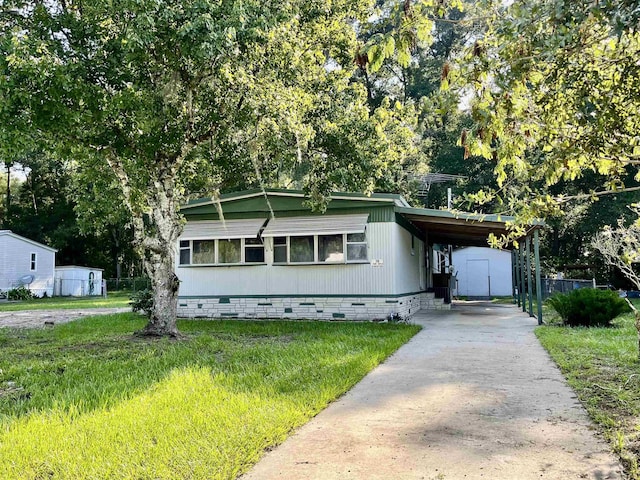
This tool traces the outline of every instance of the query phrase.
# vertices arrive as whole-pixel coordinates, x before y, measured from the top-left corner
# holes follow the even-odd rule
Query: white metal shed
[[[453,294],[460,296],[483,298],[498,296],[512,296],[512,276],[511,253],[507,251],[485,247],[466,247],[454,250],[452,257],[454,270],[457,282],[457,291]]]
[[[103,269],[95,268],[70,265],[72,266],[61,266],[55,267],[54,296],[98,296],[102,294],[102,283]]]

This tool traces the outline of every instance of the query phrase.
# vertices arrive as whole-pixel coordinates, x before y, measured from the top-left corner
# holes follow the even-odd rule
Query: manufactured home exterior
[[[456,271],[457,295],[472,298],[487,298],[495,296],[511,296],[513,291],[512,274],[512,254],[508,251],[484,247],[465,247],[453,251],[453,267]]]
[[[4,292],[23,285],[38,296],[52,296],[54,284],[55,249],[18,235],[9,230],[0,230],[0,291]]]
[[[312,213],[304,204],[305,198],[301,192],[269,191],[267,197],[261,192],[243,192],[221,199],[224,220],[219,217],[216,206],[211,201],[195,202],[181,209],[187,220],[177,248],[176,271],[180,280],[179,315],[191,317],[246,317],[336,319],[384,319],[394,315],[408,318],[424,306],[448,308],[426,291],[425,243],[423,234],[408,222],[396,219],[395,206],[408,206],[400,196],[383,194],[371,195],[335,194],[325,214]]]
[[[102,283],[103,269],[72,265],[70,266],[59,266],[55,268],[54,296],[98,296],[102,295]]]
[[[176,246],[175,271],[180,281],[178,314],[184,317],[293,318],[335,320],[379,320],[397,317],[408,318],[421,309],[449,309],[449,295],[434,298],[447,282],[448,272],[438,270],[432,261],[434,250],[449,239],[485,239],[489,232],[504,233],[504,221],[493,218],[480,219],[473,215],[410,207],[400,195],[378,194],[333,193],[324,213],[310,211],[304,192],[287,190],[255,190],[222,195],[219,200],[205,199],[193,201],[181,208],[187,222]]]

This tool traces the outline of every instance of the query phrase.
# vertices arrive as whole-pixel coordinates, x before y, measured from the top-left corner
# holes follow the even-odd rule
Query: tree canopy
[[[356,189],[370,193],[378,181],[393,189],[404,172],[403,166],[418,157],[410,107],[392,101],[370,110],[364,86],[352,80],[358,46],[356,29],[372,12],[373,2],[347,2],[301,1],[281,2],[244,0],[235,2],[158,0],[74,1],[37,2],[4,0],[0,12],[0,134],[10,148],[2,152],[5,156],[33,146],[74,162],[86,180],[84,188],[98,187],[112,206],[121,202],[130,218],[134,241],[154,288],[154,311],[146,333],[174,335],[178,281],[173,272],[174,248],[183,224],[177,209],[191,192],[210,195],[240,184],[299,184],[308,190],[313,204],[321,209],[332,189]]]
[[[640,107],[640,66],[637,61],[640,51],[640,37],[636,29],[639,14],[634,2],[542,1],[532,2],[517,1],[509,4],[492,1],[481,2],[486,15],[478,20],[485,24],[486,32],[469,45],[466,55],[450,78],[451,82],[461,86],[468,95],[469,109],[475,125],[460,139],[468,154],[478,154],[493,161],[499,187],[475,199],[489,200],[499,196],[505,203],[504,209],[518,213],[523,221],[550,213],[558,213],[567,198],[562,192],[552,192],[546,187],[562,182],[572,182],[591,171],[600,178],[585,198],[602,191],[619,191],[629,186],[629,173],[635,174],[640,152],[639,119],[637,113]]]

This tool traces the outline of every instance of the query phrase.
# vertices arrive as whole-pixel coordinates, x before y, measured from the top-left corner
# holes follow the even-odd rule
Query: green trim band
[[[261,299],[282,298],[398,298],[408,296],[417,295],[428,292],[426,290],[399,294],[280,294],[246,295],[202,295],[178,296],[179,300],[198,299],[216,299],[247,298],[257,298]],[[227,302],[219,302],[223,304]]]

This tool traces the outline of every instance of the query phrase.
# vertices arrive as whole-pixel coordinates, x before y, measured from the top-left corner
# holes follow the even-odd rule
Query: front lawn
[[[183,341],[132,338],[132,333],[142,327],[144,320],[130,313],[84,319],[47,330],[0,330],[0,479],[47,478],[231,479],[246,471],[268,448],[283,441],[295,427],[300,426],[353,385],[418,331],[418,326],[363,323],[213,321],[180,321],[179,328],[187,336]]]
[[[129,306],[129,298],[132,292],[122,291],[109,292],[107,299],[101,296],[81,297],[61,297],[37,298],[32,300],[11,302],[0,302],[0,311],[46,310],[69,309],[102,308],[117,308]]]
[[[624,314],[614,321],[615,326],[610,328],[596,328],[548,326],[539,327],[536,331],[537,336],[559,366],[593,419],[601,428],[605,436],[622,460],[629,478],[640,479],[638,464],[640,456],[640,364],[637,359],[637,336],[632,314]]]

